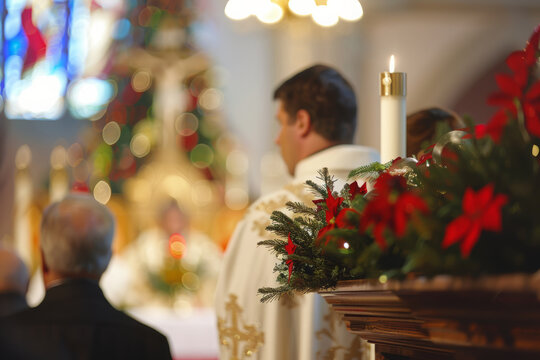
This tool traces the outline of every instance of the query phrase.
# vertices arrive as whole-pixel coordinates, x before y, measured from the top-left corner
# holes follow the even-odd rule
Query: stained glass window
[[[1,61],[2,65],[1,92],[4,103],[4,112],[9,119],[36,119],[53,120],[61,117],[66,108],[66,95],[70,84],[83,76],[87,59],[91,16],[88,0],[0,0],[2,15],[2,38]],[[92,79],[85,89],[100,82],[96,79]],[[98,84],[97,86],[107,86],[107,84]],[[83,115],[89,113],[82,111]],[[87,96],[87,100],[92,98]]]

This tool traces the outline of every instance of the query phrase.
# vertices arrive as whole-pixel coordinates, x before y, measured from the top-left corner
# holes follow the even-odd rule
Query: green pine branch
[[[287,202],[286,204],[287,208],[291,210],[294,213],[300,214],[304,214],[310,216],[314,216],[317,214],[317,210],[301,202]]]
[[[393,161],[389,161],[389,162],[382,164],[378,162],[374,162],[370,164],[363,166],[357,168],[351,171],[348,176],[348,179],[352,179],[360,177],[371,179],[378,177],[379,174],[387,169],[391,166],[392,162]]]

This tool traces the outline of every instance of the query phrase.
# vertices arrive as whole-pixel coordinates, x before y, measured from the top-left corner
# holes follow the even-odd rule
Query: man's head
[[[99,279],[105,270],[112,256],[112,243],[114,232],[114,219],[112,213],[103,205],[99,203],[91,196],[87,194],[70,194],[61,201],[50,205],[44,212],[41,227],[41,248],[43,255],[44,267],[47,272],[52,272],[61,277],[87,277]]]
[[[26,266],[25,265],[16,253],[6,248],[0,247],[0,293],[9,292],[15,292],[25,296],[28,286],[29,278],[29,274]]]
[[[356,125],[357,106],[355,93],[348,81],[334,69],[324,65],[315,65],[300,72],[282,83],[274,92],[274,99],[279,101],[279,107],[276,115],[281,127],[276,143],[280,146],[282,155],[290,173],[293,174],[297,163],[304,158],[316,152],[337,144],[349,144],[353,142]]]

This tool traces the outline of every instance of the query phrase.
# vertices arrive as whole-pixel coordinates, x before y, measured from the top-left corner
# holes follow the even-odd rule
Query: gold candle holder
[[[380,96],[406,96],[407,89],[406,85],[407,81],[406,73],[398,72],[381,72],[380,75]]]

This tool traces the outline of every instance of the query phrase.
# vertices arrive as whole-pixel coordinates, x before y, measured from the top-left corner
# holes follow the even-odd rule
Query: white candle
[[[392,55],[390,59],[390,67],[388,72],[382,72],[380,75],[380,89],[381,101],[380,105],[381,137],[381,162],[384,163],[392,160],[398,157],[406,157],[406,73],[394,72],[394,56]]]

